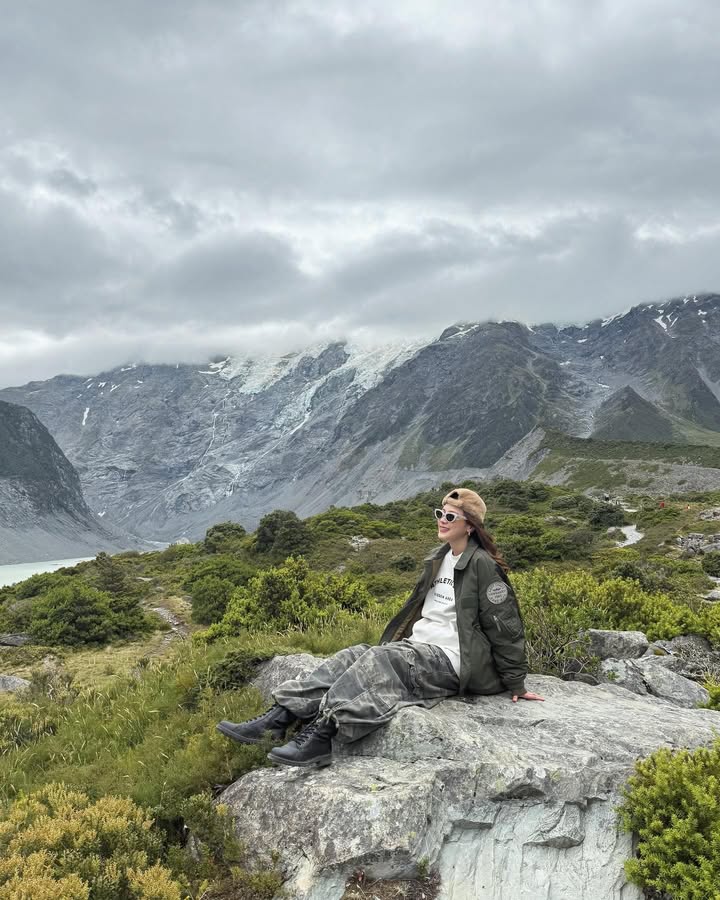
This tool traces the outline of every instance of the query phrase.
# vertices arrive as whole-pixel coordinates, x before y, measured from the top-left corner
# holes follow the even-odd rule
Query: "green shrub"
[[[572,529],[570,532],[564,534],[562,540],[562,550],[560,559],[582,559],[587,558],[595,539],[595,535],[591,529],[582,527]]]
[[[512,576],[525,626],[527,654],[530,672],[562,676],[571,671],[585,670],[591,672],[596,668],[597,660],[590,654],[587,641],[581,637],[582,632],[597,625],[598,620],[603,620],[605,613],[603,600],[597,593],[598,584],[591,576],[581,572],[554,575],[544,569],[536,569],[528,573],[520,573]]]
[[[704,605],[696,612],[683,602],[675,602],[666,594],[645,592],[634,580],[616,578],[599,581],[587,572],[577,571],[553,574],[544,569],[536,569],[527,573],[516,573],[513,578],[526,628],[529,664],[532,671],[548,674],[563,674],[568,668],[568,661],[577,657],[585,668],[593,664],[578,642],[578,633],[589,628],[644,631],[651,640],[668,639],[681,634],[703,634],[714,643],[720,643],[720,609],[710,604]]]
[[[663,747],[648,758],[637,763],[635,773],[630,779],[620,811],[624,828],[638,835],[637,857],[625,863],[628,878],[645,888],[670,896],[675,900],[708,900],[719,897],[720,876],[720,739],[710,748],[673,752]]]
[[[62,645],[103,644],[114,639],[125,638],[150,629],[149,623],[136,598],[127,596],[113,597],[79,581],[51,589],[48,593],[33,600],[30,612],[29,631],[36,640],[47,645]]]
[[[229,521],[214,525],[206,531],[203,543],[204,550],[208,553],[227,553],[242,546],[242,540],[246,535],[246,531],[244,527],[238,523]]]
[[[551,493],[550,489],[546,484],[539,482],[533,482],[527,485],[527,496],[530,501],[537,502],[542,502],[548,500]]]
[[[208,575],[195,582],[192,589],[192,620],[196,623],[208,625],[221,620],[224,614],[231,595],[235,589],[235,585],[232,581],[219,578],[213,575]]]
[[[607,503],[599,503],[594,505],[593,509],[588,514],[588,521],[591,527],[596,528],[607,528],[615,526],[622,526],[625,521],[625,514],[622,508],[613,504]]]
[[[211,639],[224,635],[238,634],[245,629],[255,630],[298,628],[316,625],[342,614],[363,612],[371,608],[375,602],[362,583],[348,576],[312,571],[304,557],[289,557],[283,565],[262,571],[245,587],[239,588],[233,593],[223,620],[210,628],[206,634]]]
[[[113,636],[113,615],[108,595],[86,585],[74,584],[70,586],[53,588],[45,595],[36,599],[32,606],[29,627],[30,632],[36,640],[49,645],[60,644],[64,645],[101,644],[108,642]]]
[[[492,502],[514,510],[523,511],[529,509],[528,494],[528,488],[524,483],[515,481],[508,479],[499,479],[489,483],[485,488],[485,497]]]
[[[257,552],[281,554],[285,556],[293,554],[302,554],[308,552],[312,545],[312,534],[308,526],[292,511],[276,510],[261,518],[256,532],[255,543]]]
[[[15,597],[19,600],[30,598],[46,593],[53,588],[67,583],[68,579],[65,575],[49,572],[51,573],[40,573],[32,576],[19,584],[12,586],[11,590]]]
[[[52,784],[13,803],[0,824],[0,898],[26,897],[87,898],[94,900],[181,900],[181,888],[168,869],[159,864],[164,844],[149,815],[127,798],[106,796],[93,803],[85,793],[69,791],[63,784]]]
[[[217,692],[232,690],[238,690],[255,676],[258,664],[272,657],[271,652],[261,653],[241,649],[232,651],[209,667],[203,681],[204,685]]]
[[[716,551],[711,551],[702,555],[701,561],[702,569],[709,575],[715,577],[720,577],[720,552]]]
[[[720,711],[720,682],[713,680],[705,682],[704,687],[707,689],[710,696],[707,703],[702,705],[707,708]]]
[[[209,558],[203,559],[191,568],[184,580],[184,587],[192,591],[194,584],[207,576],[212,576],[229,581],[235,586],[245,585],[257,572],[257,567],[243,560],[231,555],[218,553]]]
[[[129,583],[121,564],[106,553],[101,551],[94,561],[95,576],[94,578],[95,586],[100,590],[115,595],[121,595],[129,592]]]
[[[159,553],[157,558],[159,563],[164,564],[171,563],[175,563],[198,554],[199,547],[195,544],[189,543],[173,543],[164,550]]]
[[[203,900],[270,900],[277,895],[282,885],[282,877],[277,870],[250,873],[243,865],[245,853],[235,834],[232,819],[225,805],[215,803],[208,793],[192,795],[180,804],[180,814],[186,830],[190,832],[195,840],[195,851],[192,857],[180,847],[172,847],[167,857],[173,868],[190,888],[193,897],[200,895]]]
[[[586,515],[590,513],[594,506],[594,502],[589,498],[581,494],[571,494],[567,495],[563,495],[553,498],[550,502],[550,508],[557,510],[563,509],[566,510],[576,510],[580,513]]]
[[[406,572],[413,571],[417,566],[417,560],[409,554],[403,554],[402,556],[396,557],[390,561],[390,566],[400,572]]]

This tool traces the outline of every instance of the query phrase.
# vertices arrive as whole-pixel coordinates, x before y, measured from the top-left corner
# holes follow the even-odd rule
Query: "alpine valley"
[[[340,341],[280,357],[227,358],[204,365],[129,365],[88,378],[65,375],[0,391],[0,400],[29,408],[45,426],[77,472],[86,501],[95,514],[135,534],[156,540],[196,539],[213,523],[232,519],[252,528],[267,511],[283,507],[306,517],[331,506],[397,499],[452,479],[507,477],[606,490],[641,490],[649,494],[720,488],[720,295],[707,294],[636,306],[622,315],[580,326],[529,326],[510,321],[452,325],[431,343],[409,343],[365,349]]]

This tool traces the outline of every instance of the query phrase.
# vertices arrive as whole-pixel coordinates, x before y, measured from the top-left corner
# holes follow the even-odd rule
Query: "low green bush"
[[[91,587],[78,579],[69,584],[55,587],[45,594],[34,598],[31,604],[28,629],[36,641],[49,645],[61,645],[76,646],[84,644],[103,644],[116,639],[122,639],[148,631],[151,627],[136,598],[129,596],[115,597]]]
[[[417,560],[411,554],[405,554],[394,558],[390,562],[391,567],[401,572],[407,572],[415,570],[417,567]]]
[[[230,598],[236,586],[232,581],[212,575],[208,575],[194,582],[192,589],[192,619],[195,623],[208,625],[221,620],[226,610]]]
[[[282,885],[282,877],[276,869],[250,872],[245,866],[245,853],[234,832],[232,819],[226,806],[214,802],[208,793],[192,795],[180,804],[180,813],[185,830],[189,831],[195,840],[193,857],[181,846],[172,846],[168,853],[168,863],[176,874],[181,877],[190,890],[191,896],[206,900],[270,900],[277,895]]]
[[[285,510],[275,510],[261,518],[255,533],[255,549],[260,553],[270,553],[283,556],[306,553],[311,549],[313,541],[313,534],[307,524],[298,518],[294,512]]]
[[[191,567],[184,579],[183,586],[187,589],[192,591],[194,585],[199,581],[210,576],[229,581],[235,586],[245,585],[256,573],[257,567],[244,560],[227,553],[215,553],[211,556],[202,558]]]
[[[708,690],[709,696],[708,702],[702,705],[707,708],[720,711],[720,682],[715,680],[712,680],[705,682],[704,687]]]
[[[596,503],[588,514],[588,522],[592,528],[607,528],[615,526],[621,526],[625,524],[625,514],[622,508],[613,504],[607,503]]]
[[[576,510],[580,513],[587,515],[593,509],[594,503],[591,499],[581,494],[570,494],[568,495],[561,495],[553,498],[550,502],[550,508],[556,510]]]
[[[203,547],[206,553],[227,553],[241,548],[244,542],[243,540],[246,536],[246,530],[241,524],[229,521],[214,525],[207,530],[203,542]]]
[[[712,551],[704,554],[701,558],[701,564],[704,571],[709,575],[715,577],[720,577],[720,552],[716,551]]]
[[[102,551],[97,556],[93,563],[93,577],[94,585],[101,591],[114,595],[124,595],[130,591],[130,585],[126,574],[121,563],[113,557]]]
[[[583,631],[596,626],[598,619],[603,617],[603,600],[598,594],[598,584],[590,575],[575,572],[557,576],[544,569],[536,569],[526,573],[518,573],[513,576],[513,584],[516,590],[525,627],[527,653],[530,672],[555,675],[561,677],[571,671],[585,670],[591,672],[596,668],[597,661],[589,651],[588,642],[581,637]]]
[[[312,571],[304,557],[290,557],[282,565],[262,571],[244,587],[236,589],[231,598],[222,621],[211,626],[205,634],[208,639],[238,634],[245,630],[282,630],[317,625],[348,613],[360,613],[371,609],[375,602],[362,582],[349,576]]]
[[[678,900],[710,900],[719,896],[720,868],[720,739],[711,747],[673,752],[663,747],[646,759],[637,763],[635,773],[630,779],[620,811],[622,826],[638,835],[637,856],[626,863],[626,873],[631,880],[644,888]]]
[[[181,900],[181,884],[174,879],[170,870],[160,864],[164,842],[147,813],[127,798],[107,796],[93,802],[86,794],[69,790],[63,784],[52,784],[14,802],[0,822],[0,898],[59,898],[69,900]]]
[[[554,574],[544,569],[535,569],[530,572],[513,574],[513,578],[526,628],[529,664],[532,672],[561,675],[567,670],[569,660],[576,658],[587,667],[593,663],[578,643],[578,632],[590,628],[644,631],[650,640],[669,639],[681,634],[703,634],[715,644],[720,644],[720,609],[710,604],[703,605],[697,612],[683,602],[675,602],[666,594],[645,592],[635,580],[616,578],[599,581],[586,571],[576,571]]]
[[[273,652],[262,652],[239,649],[227,653],[223,658],[210,665],[201,683],[217,692],[237,690],[244,686],[255,674],[259,664],[273,657]]]

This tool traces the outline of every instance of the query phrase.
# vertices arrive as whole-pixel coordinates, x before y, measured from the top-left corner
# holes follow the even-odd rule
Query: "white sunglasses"
[[[466,517],[458,513],[452,512],[446,512],[441,509],[435,508],[434,513],[435,518],[439,521],[445,518],[446,522],[451,523],[458,519],[462,519],[467,521]]]

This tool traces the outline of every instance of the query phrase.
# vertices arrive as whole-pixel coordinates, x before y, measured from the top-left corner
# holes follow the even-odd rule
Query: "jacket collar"
[[[480,547],[479,541],[473,533],[469,538],[467,547],[454,567],[456,571],[464,569],[473,555]],[[425,559],[427,563],[441,558],[451,549],[450,544],[447,542],[442,545],[434,549]]]

